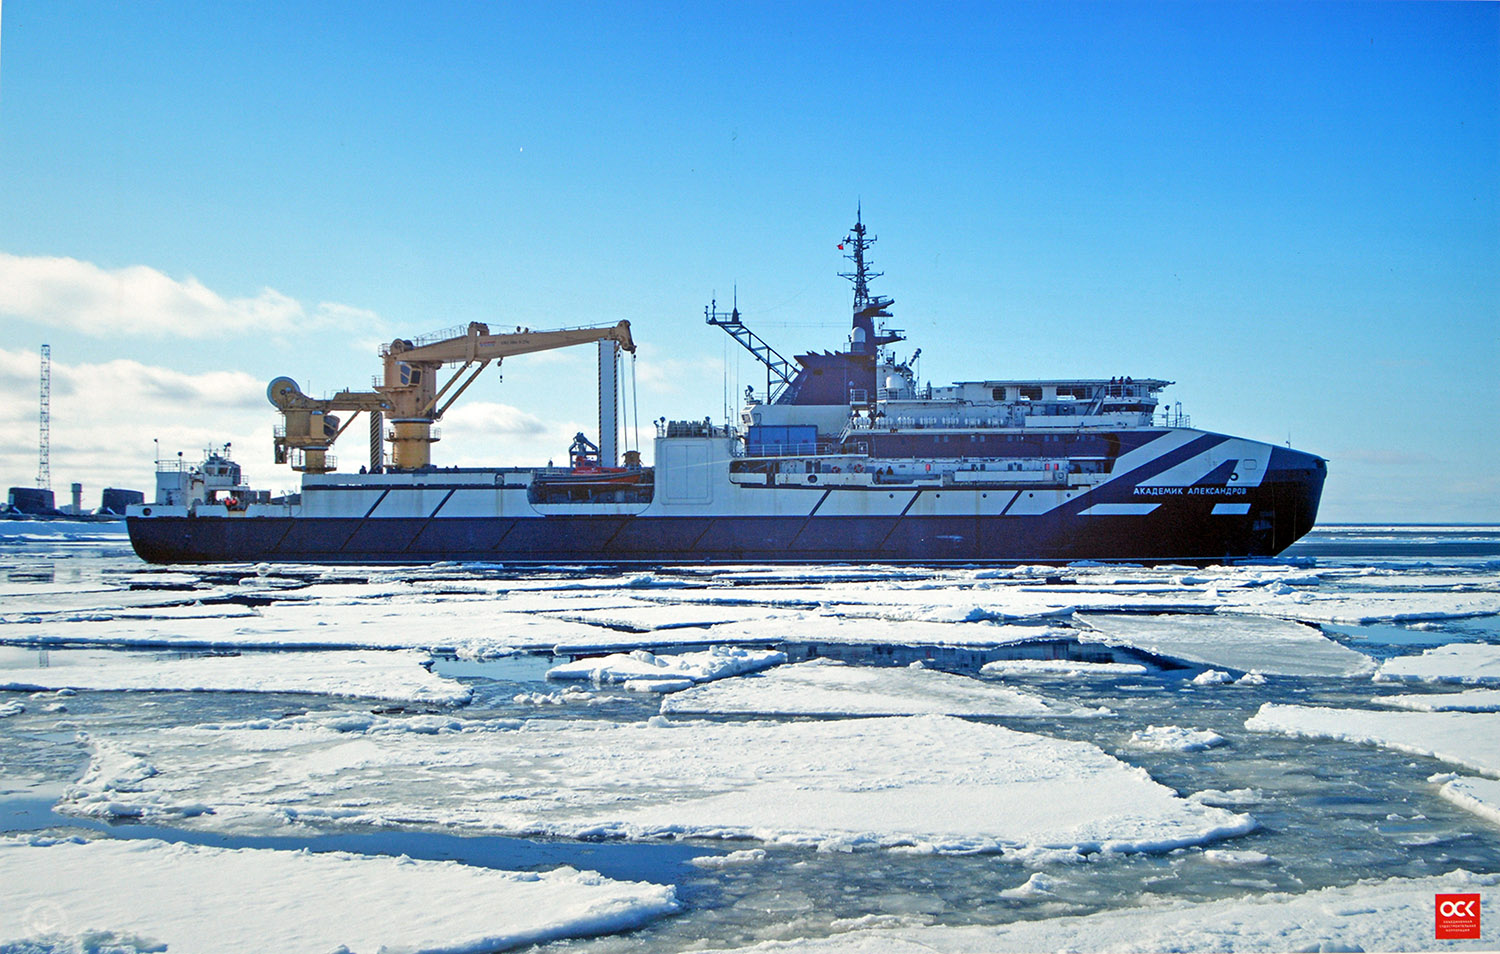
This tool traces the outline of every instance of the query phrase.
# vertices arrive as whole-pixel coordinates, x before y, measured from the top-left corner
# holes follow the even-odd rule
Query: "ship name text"
[[[1146,487],[1138,486],[1133,489],[1136,496],[1244,496],[1248,495],[1248,487],[1213,486],[1170,487],[1164,486],[1156,486]]]

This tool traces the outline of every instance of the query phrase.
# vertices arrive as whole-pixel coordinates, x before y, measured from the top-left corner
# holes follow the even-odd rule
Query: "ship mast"
[[[845,257],[855,263],[855,271],[839,274],[854,284],[853,321],[850,342],[850,352],[874,354],[882,347],[904,339],[904,335],[897,331],[876,333],[873,319],[893,317],[888,310],[895,302],[892,298],[870,293],[869,282],[884,273],[872,271],[866,254],[878,237],[869,234],[862,222],[862,206],[857,206],[856,223],[839,248],[845,251]]]

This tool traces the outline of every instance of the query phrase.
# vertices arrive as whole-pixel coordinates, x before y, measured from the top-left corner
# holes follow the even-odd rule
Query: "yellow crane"
[[[284,424],[276,429],[275,462],[290,463],[296,471],[323,473],[334,470],[334,462],[327,452],[353,419],[341,424],[333,411],[378,413],[391,423],[392,468],[402,470],[420,469],[430,464],[430,445],[437,439],[431,428],[486,367],[507,357],[596,342],[613,342],[613,346],[633,353],[635,349],[628,320],[613,325],[538,331],[521,328],[512,333],[491,334],[486,324],[471,322],[463,334],[418,341],[397,339],[379,349],[384,365],[383,383],[368,392],[341,391],[327,398],[309,398],[290,377],[277,377],[268,386],[268,400],[281,411]],[[439,370],[447,364],[462,364],[447,382],[438,387]],[[601,409],[614,406],[615,394],[601,395]]]

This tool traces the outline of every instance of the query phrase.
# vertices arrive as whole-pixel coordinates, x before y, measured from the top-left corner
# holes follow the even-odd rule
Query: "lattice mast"
[[[880,347],[905,339],[900,331],[876,332],[874,320],[878,318],[889,318],[892,314],[887,310],[895,303],[892,298],[870,293],[869,282],[883,274],[870,269],[872,264],[866,254],[878,237],[868,233],[862,222],[862,207],[857,207],[857,220],[850,233],[839,247],[855,266],[855,271],[839,274],[854,284],[853,325],[851,336],[851,352],[874,354]]]
[[[721,328],[738,342],[767,368],[766,403],[774,403],[775,396],[772,392],[773,383],[779,389],[788,386],[796,375],[796,365],[784,357],[762,338],[745,326],[737,307],[737,289],[734,304],[730,313],[717,312],[716,299],[704,309],[706,322]]]
[[[40,356],[39,429],[39,464],[37,478],[37,487],[44,490],[51,490],[50,473],[50,385],[51,365],[49,344],[42,344]]]

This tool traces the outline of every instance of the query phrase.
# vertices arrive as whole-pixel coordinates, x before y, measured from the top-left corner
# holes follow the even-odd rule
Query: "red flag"
[[[839,250],[843,250],[845,246],[841,243],[837,246]]]

